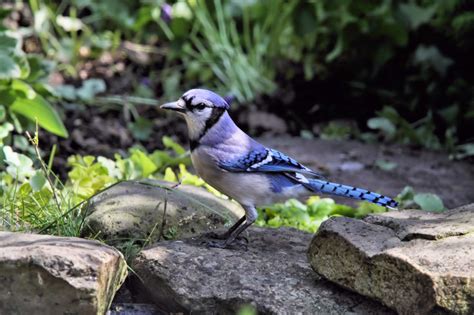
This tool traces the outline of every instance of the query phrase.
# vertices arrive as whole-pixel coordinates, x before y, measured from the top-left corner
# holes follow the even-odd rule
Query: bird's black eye
[[[200,103],[194,106],[194,108],[198,110],[202,110],[207,107],[204,103]]]

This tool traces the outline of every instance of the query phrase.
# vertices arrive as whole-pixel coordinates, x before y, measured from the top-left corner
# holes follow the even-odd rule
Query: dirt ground
[[[298,138],[284,137],[259,139],[263,144],[281,151],[295,158],[305,165],[321,172],[327,176],[329,180],[364,188],[394,197],[406,186],[412,186],[416,192],[427,192],[439,195],[448,209],[474,202],[474,165],[464,161],[450,161],[446,153],[442,153],[412,149],[408,147],[393,145],[374,145],[364,144],[357,141],[345,141],[309,140]],[[376,160],[386,160],[398,164],[393,170],[385,171],[375,166]],[[351,203],[346,198],[338,199],[343,203]]]

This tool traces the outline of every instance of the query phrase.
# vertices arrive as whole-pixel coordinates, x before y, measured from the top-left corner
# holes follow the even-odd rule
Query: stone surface
[[[76,238],[58,237],[42,235],[4,232],[0,232],[0,314],[104,314],[111,302],[116,291],[124,281],[127,274],[127,267],[122,255],[116,250],[99,242]]]
[[[254,227],[249,229],[248,236],[249,241],[248,250],[236,250],[209,248],[202,244],[203,239],[193,239],[161,242],[141,252],[132,265],[133,270],[137,273],[136,285],[142,290],[146,291],[151,301],[157,304],[163,312],[178,312],[198,314],[234,314],[244,305],[252,304],[259,313],[286,314],[391,314],[390,310],[378,303],[336,286],[324,280],[312,271],[306,257],[306,250],[312,234],[288,228],[268,229]]]
[[[132,303],[118,303],[112,305],[110,309],[107,311],[106,315],[150,315],[165,314],[167,313],[160,312],[156,306],[152,304]]]
[[[329,219],[323,223],[311,242],[308,257],[313,268],[317,273],[334,282],[361,294],[377,299],[402,314],[425,314],[431,312],[465,314],[474,314],[474,204],[440,213],[432,213],[419,210],[396,211],[375,215],[371,215],[362,220],[339,217]]]
[[[216,197],[203,188],[185,185],[172,188],[174,183],[159,181],[136,182],[126,181],[113,186],[92,198],[88,208],[89,214],[85,221],[83,235],[98,235],[109,243],[114,245],[122,240],[149,238],[153,242],[160,238],[180,238],[198,234],[231,224],[244,214],[243,209],[236,203]],[[167,214],[164,216],[165,205]],[[163,225],[163,217],[165,217],[165,221]]]

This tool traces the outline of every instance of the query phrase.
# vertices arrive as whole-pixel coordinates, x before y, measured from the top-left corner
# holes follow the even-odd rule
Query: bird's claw
[[[207,247],[218,248],[226,248],[230,245],[225,242],[226,241],[214,240],[208,240],[210,241],[205,241],[204,243]]]
[[[228,249],[243,250],[247,251],[248,239],[244,237],[240,237],[231,242],[227,242],[226,240],[209,240],[202,242],[209,248],[217,248]]]
[[[229,236],[229,234],[225,233],[221,233],[221,234],[214,232],[208,232],[203,235],[204,238],[207,238],[215,240],[226,240]],[[237,241],[243,241],[247,244],[249,243],[248,239],[246,237],[242,236],[236,236],[238,237],[234,240]]]
[[[204,234],[204,237],[207,238],[219,240],[223,240],[228,238],[228,234],[227,236],[226,233],[221,233],[221,234],[214,232],[209,232]]]

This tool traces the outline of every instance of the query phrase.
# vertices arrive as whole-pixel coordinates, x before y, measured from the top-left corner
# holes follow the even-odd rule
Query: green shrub
[[[16,129],[17,132],[21,133],[25,125],[20,118],[24,118],[34,123],[29,125],[34,125],[35,121],[42,127],[50,132],[63,137],[67,137],[68,133],[64,126],[58,113],[45,97],[49,97],[53,96],[53,91],[45,82],[53,66],[51,63],[36,55],[26,55],[21,49],[22,44],[21,39],[6,31],[0,31],[0,143],[8,141],[7,137],[10,136],[10,132]]]

